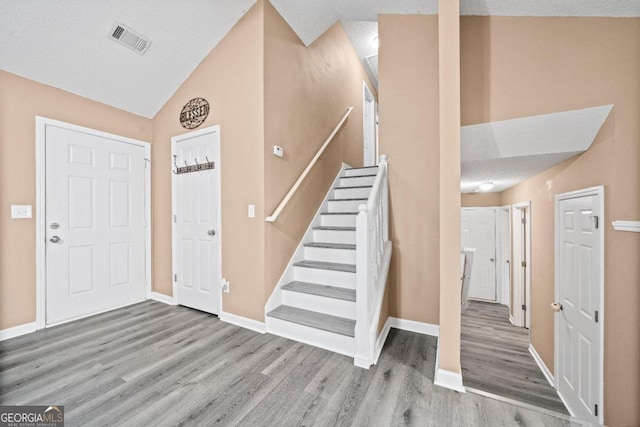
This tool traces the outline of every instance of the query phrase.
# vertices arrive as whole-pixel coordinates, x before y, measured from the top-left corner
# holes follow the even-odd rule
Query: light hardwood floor
[[[469,306],[462,316],[461,351],[461,362],[464,382],[465,386],[469,387],[564,414],[569,414],[555,391],[550,385],[529,352],[529,329],[517,327],[509,323],[509,311],[508,306],[477,301],[471,301]]]
[[[137,426],[222,425],[271,426],[336,425],[379,426],[402,425],[431,426],[570,426],[566,420],[469,393],[462,394],[433,385],[436,338],[392,329],[377,366],[367,370],[354,367],[350,358],[267,334],[260,334],[219,321],[217,317],[186,308],[147,302],[37,332],[0,343],[0,404],[56,404],[65,406],[67,426]]]

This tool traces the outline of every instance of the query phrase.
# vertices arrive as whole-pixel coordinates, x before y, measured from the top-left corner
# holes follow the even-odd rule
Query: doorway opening
[[[378,159],[377,117],[377,103],[371,91],[363,81],[363,166],[366,167],[377,165]]]
[[[531,323],[530,315],[531,289],[531,221],[530,217],[531,207],[531,203],[528,201],[512,205],[513,262],[512,268],[513,280],[513,297],[511,314],[514,325],[525,328],[529,328]]]

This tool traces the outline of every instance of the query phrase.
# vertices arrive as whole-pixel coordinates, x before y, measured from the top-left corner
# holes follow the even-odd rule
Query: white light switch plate
[[[251,204],[249,205],[248,206],[248,217],[251,218],[255,218],[255,205]]]
[[[13,219],[32,218],[32,206],[30,205],[11,205],[11,218]]]

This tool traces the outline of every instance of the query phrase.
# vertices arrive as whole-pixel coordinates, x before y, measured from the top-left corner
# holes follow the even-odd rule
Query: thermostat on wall
[[[282,147],[275,145],[273,148],[273,152],[275,156],[282,158],[284,154],[284,150]]]

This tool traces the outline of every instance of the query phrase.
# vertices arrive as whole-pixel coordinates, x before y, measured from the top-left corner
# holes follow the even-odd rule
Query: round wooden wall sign
[[[180,114],[179,119],[182,126],[187,129],[194,129],[201,125],[206,119],[208,115],[210,107],[208,101],[203,98],[194,98],[185,104]]]

